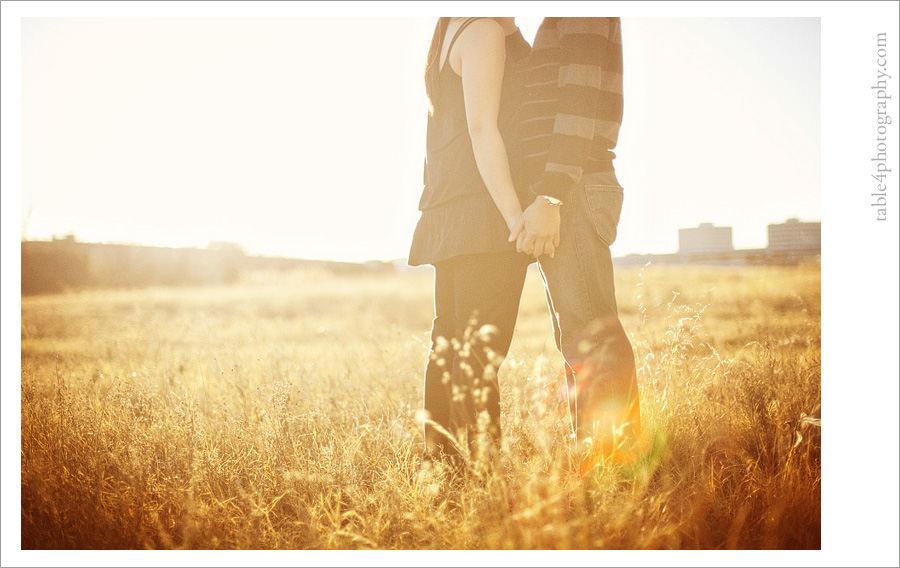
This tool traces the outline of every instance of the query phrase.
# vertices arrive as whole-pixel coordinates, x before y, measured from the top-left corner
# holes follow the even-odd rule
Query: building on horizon
[[[821,222],[801,222],[796,218],[790,218],[785,223],[768,225],[768,249],[773,252],[778,251],[821,251]]]
[[[664,264],[700,264],[741,266],[754,265],[812,265],[820,263],[821,247],[821,222],[802,222],[795,218],[789,218],[785,223],[768,224],[768,247],[761,249],[733,249],[732,227],[717,227],[710,223],[701,223],[698,227],[679,229],[679,246],[677,254],[630,254],[613,259],[616,265],[625,266],[645,265],[649,263]]]
[[[701,223],[698,227],[679,229],[678,233],[679,245],[678,254],[685,255],[719,253],[725,253],[733,251],[732,232],[732,227],[716,227],[711,223]]]

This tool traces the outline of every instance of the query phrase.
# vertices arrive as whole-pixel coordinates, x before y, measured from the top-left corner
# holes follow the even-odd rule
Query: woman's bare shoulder
[[[460,45],[462,52],[468,52],[473,55],[488,49],[501,48],[505,45],[505,33],[502,26],[498,22],[491,18],[479,18],[468,25],[462,32],[457,40],[457,44]]]
[[[480,61],[486,58],[502,57],[505,49],[505,35],[502,26],[492,18],[479,18],[471,23],[461,32],[448,56],[448,62],[452,70],[459,75],[463,66],[463,60],[470,61]],[[456,34],[452,28],[448,31],[448,35]],[[467,18],[460,18],[461,23]]]
[[[506,36],[501,24],[492,18],[478,18],[469,24],[461,34],[459,40],[462,40],[467,34],[471,37],[478,36],[487,39],[502,39]],[[466,20],[463,17],[462,21]]]

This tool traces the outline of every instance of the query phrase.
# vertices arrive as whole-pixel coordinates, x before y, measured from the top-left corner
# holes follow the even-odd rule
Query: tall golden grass
[[[529,273],[515,341],[502,371],[503,467],[492,475],[424,480],[417,475],[423,442],[420,410],[432,306],[431,276],[426,272],[336,278],[324,272],[257,274],[230,286],[91,292],[22,298],[21,548],[25,549],[817,549],[821,547],[820,382],[820,269],[647,267],[617,271],[620,314],[635,347],[644,423],[652,441],[650,453],[634,466],[599,469],[581,480],[561,466],[569,450],[566,426],[546,388],[560,370],[538,274]]]

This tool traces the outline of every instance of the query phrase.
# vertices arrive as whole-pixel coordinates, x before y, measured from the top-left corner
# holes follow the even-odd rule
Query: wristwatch
[[[543,198],[546,202],[552,206],[560,206],[563,202],[560,200],[556,198],[546,195],[538,195],[538,197]]]

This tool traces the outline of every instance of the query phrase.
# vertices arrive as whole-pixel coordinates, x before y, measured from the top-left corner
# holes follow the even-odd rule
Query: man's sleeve
[[[545,168],[540,180],[531,187],[536,195],[547,195],[565,201],[571,187],[580,180],[591,148],[598,136],[606,138],[612,133],[614,147],[621,117],[622,77],[622,59],[619,18],[562,18],[558,24],[560,59],[558,84],[559,92],[559,104],[550,141],[549,153]],[[601,107],[609,108],[611,98],[614,105],[618,101],[618,116],[602,116]]]

